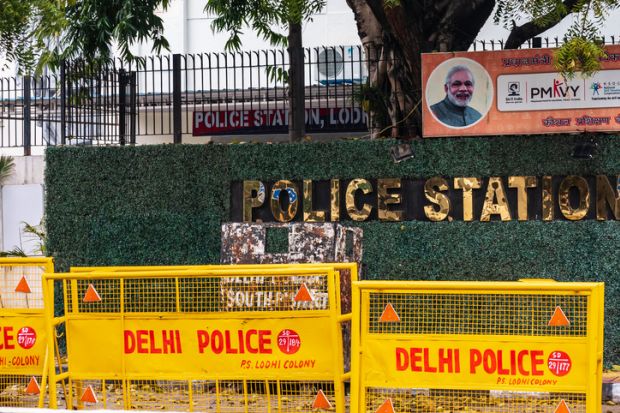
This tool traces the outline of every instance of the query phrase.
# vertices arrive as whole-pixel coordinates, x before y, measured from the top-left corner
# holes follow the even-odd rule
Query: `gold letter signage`
[[[363,221],[375,220],[389,222],[396,222],[408,220],[437,221],[520,221],[536,220],[549,221],[556,219],[575,221],[587,219],[598,220],[618,220],[620,216],[620,176],[570,176],[449,177],[433,177],[417,180],[402,178],[359,178],[344,180],[336,179],[315,181],[308,179],[296,181],[284,179],[274,182],[250,180],[234,185],[232,191],[231,220],[247,222],[288,222],[293,221],[314,222]]]

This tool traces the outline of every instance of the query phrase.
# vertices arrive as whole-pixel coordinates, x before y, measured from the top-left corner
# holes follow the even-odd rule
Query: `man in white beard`
[[[475,84],[475,80],[471,71],[466,66],[458,65],[451,68],[446,77],[444,85],[446,96],[443,100],[429,107],[438,120],[448,126],[457,127],[464,127],[472,124],[479,120],[482,116],[478,111],[468,106],[473,96]]]

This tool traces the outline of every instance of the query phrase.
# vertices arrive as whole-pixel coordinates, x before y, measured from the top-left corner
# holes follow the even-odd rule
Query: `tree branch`
[[[573,7],[577,4],[579,0],[565,0],[563,3],[568,13],[563,16],[558,16],[552,19],[553,13],[550,13],[542,17],[542,20],[546,22],[543,26],[532,21],[531,21],[520,26],[515,26],[512,30],[504,46],[504,49],[515,49],[517,48],[526,41],[542,33],[558,24],[562,19],[572,12]]]

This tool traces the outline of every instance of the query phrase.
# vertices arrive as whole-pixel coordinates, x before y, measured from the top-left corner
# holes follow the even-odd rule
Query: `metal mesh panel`
[[[223,318],[223,330],[233,318],[239,318],[242,326],[246,322],[240,317],[256,318],[268,324],[266,312],[290,312],[286,314],[273,314],[273,318],[292,318],[291,311],[330,310],[328,285],[337,286],[336,280],[327,278],[334,273],[317,269],[303,271],[301,276],[294,268],[287,272],[250,269],[216,272],[195,272],[176,269],[158,273],[135,272],[96,272],[63,279],[67,303],[67,324],[88,319],[85,315],[91,312],[94,320],[125,317],[127,331],[133,331],[143,319],[154,323],[162,318],[189,320],[198,323],[206,313],[212,318]],[[78,373],[80,380],[72,376],[73,407],[82,409],[124,409],[220,412],[315,412],[312,406],[320,393],[320,404],[336,405],[335,383],[330,372],[325,374],[326,367],[312,375],[324,381],[279,381],[279,372],[274,369],[267,374],[246,375],[244,369],[237,373],[227,370],[225,376],[214,373],[215,369],[210,373],[205,369],[157,375],[151,372],[166,370],[145,362],[143,370],[120,376],[118,380],[84,380],[83,377],[101,377],[97,367],[86,366]],[[99,333],[99,329],[92,325],[88,337]],[[284,374],[286,378],[305,378],[306,376]],[[90,356],[77,352],[76,360]],[[283,327],[277,338],[290,331]],[[316,318],[322,320],[328,317],[322,312]],[[91,387],[93,396],[84,398]],[[247,317],[241,313],[255,312]],[[349,335],[350,322],[345,329]],[[157,330],[157,326],[145,327]],[[72,346],[80,341],[76,338]],[[223,376],[228,380],[217,380]],[[305,328],[311,328],[309,321]]]
[[[100,409],[119,410],[123,410],[124,406],[122,381],[118,380],[73,380],[71,389],[72,393],[73,406],[67,406],[69,410],[73,409],[88,410]],[[97,402],[95,403],[85,402],[81,400],[90,385]]]
[[[223,413],[262,413],[270,411],[285,413],[312,412],[317,410],[312,407],[319,391],[322,391],[333,407],[335,407],[335,394],[333,382],[325,381],[306,382],[302,381],[248,380],[227,380],[223,381],[195,380],[130,380],[127,384],[129,409],[134,410],[218,412]],[[114,380],[80,380],[73,382],[73,407],[87,410],[98,409],[122,410],[124,406],[123,389],[122,382]],[[96,398],[96,403],[80,401],[90,385]]]
[[[78,300],[70,299],[68,302],[69,312],[77,311],[84,313],[119,313],[121,308],[120,304],[121,286],[120,280],[116,279],[94,279],[92,280],[78,280],[74,283],[70,282],[65,282],[65,286],[67,293],[67,297],[74,297]],[[90,285],[92,285],[102,299],[100,301],[88,302],[84,302],[84,298]],[[75,287],[77,291],[73,291]]]
[[[131,380],[129,386],[129,401],[131,409],[144,410],[160,410],[189,411],[189,406],[190,402],[189,395],[189,385],[188,381],[141,380]]]
[[[586,413],[586,399],[585,394],[552,393],[492,392],[487,391],[467,390],[402,389],[366,388],[365,412],[374,413],[389,398],[396,412],[424,413],[437,412],[469,412],[492,413],[521,413],[525,412],[548,413],[554,413],[562,400],[569,406],[571,413]]]
[[[306,412],[317,411],[312,409],[312,405],[319,390],[322,390],[326,397],[330,402],[333,408],[336,408],[335,399],[335,392],[333,382],[288,382],[282,381],[281,386],[282,402],[280,408],[283,413],[303,411]]]
[[[370,293],[370,309],[369,332],[388,334],[460,334],[493,335],[556,336],[587,336],[587,296],[571,295],[531,295],[507,294],[404,293]],[[560,306],[570,321],[569,326],[555,327],[547,325],[557,306]],[[400,323],[385,323],[379,321],[388,302],[392,305],[400,318]]]
[[[179,278],[179,293],[180,311],[189,313],[216,312],[220,310],[220,286],[221,282],[218,277],[210,278],[198,277],[200,278]]]
[[[322,390],[334,407],[334,387],[332,382],[270,381],[253,381],[231,380],[218,382],[216,388],[216,401],[211,400],[211,405],[202,410],[200,405],[196,405],[197,411],[218,411],[224,413],[242,412],[259,413],[270,411],[275,411],[283,413],[304,412],[316,411],[311,408],[319,390]]]
[[[223,311],[274,311],[329,309],[327,276],[322,275],[305,275],[301,276],[287,276],[283,277],[267,276],[221,277],[221,302]],[[313,301],[295,301],[296,296],[302,286],[306,287]]]
[[[124,286],[125,312],[135,313],[140,312],[177,312],[176,297],[177,283],[174,278],[148,278],[146,279],[128,279],[124,281]]]
[[[247,392],[247,388],[243,380],[230,380],[228,381],[222,381],[218,383],[218,395],[217,406],[219,411],[223,413],[230,413],[239,411],[243,409],[246,403]]]
[[[65,283],[68,297],[72,297],[68,307],[69,312],[78,311],[82,313],[118,313],[123,311],[129,313],[173,312],[202,313],[259,311],[284,311],[325,310],[329,309],[327,276],[323,275],[281,276],[252,276],[233,277],[180,277],[123,279],[103,279],[81,280]],[[91,284],[101,298],[101,301],[84,302],[84,298]],[[294,299],[302,287],[306,288],[311,299],[307,301]],[[121,308],[121,295],[123,296],[124,308]],[[77,284],[77,292],[73,290]]]
[[[41,391],[45,393],[45,389],[37,390],[36,386],[42,384],[43,362],[39,363],[44,357],[42,348],[30,350],[27,354],[21,355],[15,352],[21,348],[28,349],[35,345],[37,332],[40,338],[44,333],[43,312],[44,304],[41,278],[46,269],[46,265],[36,265],[46,259],[16,258],[0,258],[0,295],[1,323],[4,346],[0,347],[3,351],[0,355],[0,406],[29,407],[37,407]],[[36,310],[22,313],[21,310]],[[26,374],[36,372],[36,375]]]
[[[45,271],[45,267],[39,266],[5,265],[0,265],[0,308],[7,309],[43,309],[43,301],[41,277]],[[16,291],[17,286],[24,286],[24,279],[31,293]]]
[[[194,411],[199,411],[203,412],[216,411],[217,401],[218,396],[217,393],[217,384],[215,380],[195,380],[191,382],[192,388],[192,395],[191,400]]]
[[[15,375],[4,375],[0,375],[0,406],[13,407],[37,407],[39,398],[39,394],[27,394],[26,390],[30,381],[33,376]],[[38,383],[42,382],[41,376],[35,376]],[[40,390],[45,393],[45,388]]]

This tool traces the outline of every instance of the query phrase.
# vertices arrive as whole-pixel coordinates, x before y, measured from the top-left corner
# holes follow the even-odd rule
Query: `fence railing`
[[[192,134],[192,116],[195,111],[225,113],[231,111],[284,111],[287,107],[286,71],[288,67],[288,55],[285,50],[263,50],[247,52],[190,54],[146,57],[142,62],[126,63],[115,61],[108,66],[95,71],[78,65],[65,65],[56,73],[47,73],[39,77],[16,77],[0,79],[0,147],[24,147],[27,155],[31,146],[46,146],[62,144],[114,144],[135,143],[136,136],[173,136],[175,142],[180,142],[182,134]],[[305,89],[307,109],[357,107],[354,98],[355,91],[367,80],[367,66],[362,46],[305,48]]]
[[[37,77],[22,77],[0,78],[0,147],[23,147],[26,155],[30,154],[30,148],[34,146],[51,146],[59,144],[73,144],[112,143],[118,140],[118,99],[115,84],[117,75],[113,72],[89,73],[81,72],[79,68],[73,67],[69,75],[65,65],[58,73],[50,73]]]
[[[65,64],[56,72],[48,72],[41,76],[0,78],[0,148],[23,148],[26,155],[31,154],[31,148],[63,144],[102,145],[136,143],[136,137],[171,136],[174,142],[181,142],[183,136],[193,134],[196,119],[210,124],[203,135],[256,133],[256,129],[231,127],[231,115],[252,114],[257,123],[278,121],[286,127],[288,55],[285,50],[263,50],[229,53],[179,54],[147,57],[140,63],[112,62],[109,66],[95,70],[76,64]],[[368,61],[362,45],[305,48],[305,105],[308,119],[322,123],[326,115],[333,116],[337,109],[349,114],[362,112],[356,97],[368,78]],[[313,131],[366,131],[365,121],[352,122],[352,115],[348,115],[328,128]],[[562,44],[561,38],[536,38],[524,44],[523,48],[556,47]],[[503,49],[504,41],[476,40],[469,49],[474,51]],[[601,39],[607,44],[619,44],[620,37],[611,36]],[[280,129],[261,129],[273,133],[285,133]]]
[[[532,39],[529,39],[520,47],[524,49],[537,48],[556,48],[562,46],[564,39],[556,36],[557,37],[536,37]],[[480,39],[473,42],[469,50],[472,51],[485,51],[504,50],[505,40],[496,40],[492,39],[488,40],[484,39]],[[612,36],[604,36],[600,39],[603,44],[610,45],[620,44],[620,35],[618,36],[610,35]]]

